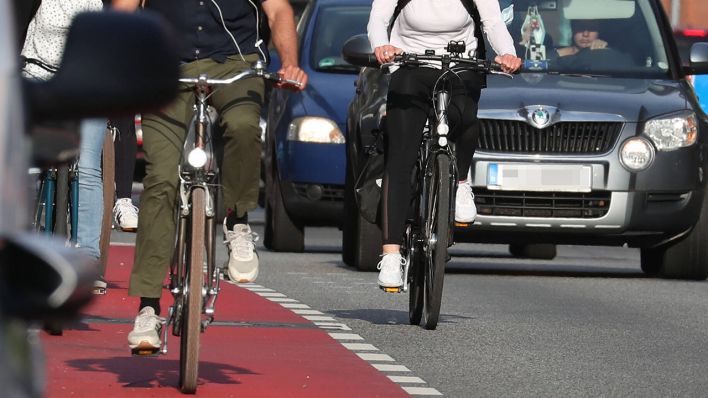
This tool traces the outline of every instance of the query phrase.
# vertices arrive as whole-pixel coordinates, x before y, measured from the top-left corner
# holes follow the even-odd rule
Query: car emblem
[[[542,108],[538,108],[532,111],[531,110],[530,120],[533,126],[539,128],[543,128],[549,125],[551,119],[550,114],[546,109]]]

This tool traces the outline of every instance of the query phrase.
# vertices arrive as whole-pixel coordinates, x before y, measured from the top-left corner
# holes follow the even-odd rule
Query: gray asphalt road
[[[642,277],[637,250],[619,248],[561,247],[554,261],[522,260],[509,257],[505,246],[458,244],[447,270],[441,320],[437,330],[429,331],[408,324],[408,296],[383,294],[376,286],[376,274],[358,272],[343,265],[340,254],[341,232],[330,228],[308,228],[306,234],[306,254],[274,253],[260,247],[261,273],[257,282],[341,320],[357,333],[445,395],[452,397],[505,396],[708,396],[708,287],[707,283],[657,280]],[[261,213],[256,213],[254,227],[262,234]]]

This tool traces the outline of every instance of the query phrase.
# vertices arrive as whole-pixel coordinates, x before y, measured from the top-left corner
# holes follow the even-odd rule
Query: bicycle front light
[[[200,148],[193,148],[189,153],[187,158],[189,165],[195,168],[200,168],[204,166],[208,160],[206,152]]]
[[[345,138],[335,122],[329,119],[321,117],[301,117],[293,120],[290,125],[288,130],[287,137],[288,141],[295,141],[315,143],[342,144],[345,143]]]
[[[691,111],[682,111],[657,118],[647,121],[643,133],[649,137],[659,151],[671,151],[692,145],[696,142],[698,133],[697,120],[695,113]]]

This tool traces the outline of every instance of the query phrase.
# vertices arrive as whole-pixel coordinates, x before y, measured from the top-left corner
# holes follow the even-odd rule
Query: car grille
[[[547,154],[598,154],[608,152],[614,144],[622,127],[622,123],[612,122],[561,122],[540,130],[521,121],[516,121],[489,119],[482,119],[478,145],[479,150],[491,152],[532,153]]]
[[[606,191],[596,191],[588,193],[509,191],[490,190],[482,188],[474,188],[475,204],[480,215],[543,218],[599,218],[607,214],[610,204],[611,193]]]
[[[316,184],[298,183],[294,183],[295,190],[297,195],[304,198],[311,200],[313,199],[308,194],[308,188],[315,186],[321,189],[321,196],[316,200],[327,201],[343,201],[344,194],[344,190],[343,186],[339,185],[330,185],[326,184],[322,185]]]

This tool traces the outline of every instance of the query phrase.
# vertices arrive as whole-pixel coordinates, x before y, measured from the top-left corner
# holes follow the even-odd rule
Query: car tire
[[[513,256],[517,257],[535,259],[551,260],[555,258],[557,254],[557,249],[555,244],[509,244],[509,251]]]
[[[660,277],[668,279],[705,280],[708,276],[708,246],[705,242],[708,238],[708,195],[704,195],[700,216],[691,231],[679,240],[663,247],[655,248],[641,248],[641,268],[647,275]]]
[[[267,198],[265,205],[265,219],[264,246],[272,251],[281,252],[295,252],[299,253],[304,251],[304,227],[294,222],[289,215],[284,205],[280,185],[275,168],[271,168],[273,175],[268,178],[270,185],[268,193],[272,193],[272,197]]]

